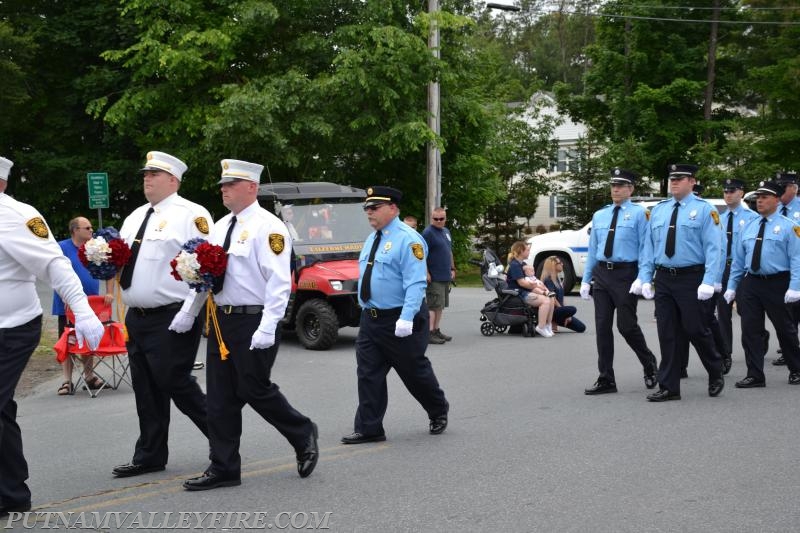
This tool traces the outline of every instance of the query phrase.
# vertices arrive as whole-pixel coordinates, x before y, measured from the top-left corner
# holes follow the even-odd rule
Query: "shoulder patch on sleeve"
[[[195,218],[194,221],[196,227],[202,234],[207,235],[209,234],[209,226],[208,222],[205,217],[200,216]]]
[[[645,217],[648,222],[650,219],[650,214],[651,214],[650,210],[645,209]]]
[[[412,243],[411,245],[411,249],[414,256],[419,260],[425,259],[424,258],[424,252],[422,244],[418,243]]]
[[[44,221],[41,217],[34,217],[27,221],[26,225],[31,232],[38,237],[43,238],[49,238],[49,232],[47,226]]]
[[[796,225],[792,227],[793,228],[795,235],[800,238],[800,226]]]
[[[720,221],[719,213],[716,209],[712,209],[710,213],[715,225],[719,225]]]
[[[285,244],[284,236],[278,233],[270,233],[268,238],[269,242],[270,249],[276,254],[280,254],[284,250]]]

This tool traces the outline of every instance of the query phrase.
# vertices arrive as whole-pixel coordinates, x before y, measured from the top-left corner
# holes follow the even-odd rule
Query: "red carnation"
[[[108,260],[119,269],[127,264],[131,256],[131,251],[127,244],[121,239],[114,239],[107,243],[111,250],[110,259]]]
[[[209,273],[214,276],[220,276],[224,274],[227,263],[227,254],[220,246],[211,244],[207,242],[203,242],[198,245],[195,250],[198,262],[201,266],[200,270],[201,274]]]

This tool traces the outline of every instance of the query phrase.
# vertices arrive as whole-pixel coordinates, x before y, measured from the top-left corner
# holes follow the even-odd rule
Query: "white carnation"
[[[198,283],[202,281],[198,274],[201,265],[198,262],[196,253],[188,253],[185,251],[181,251],[177,258],[176,270],[183,280],[189,283]]]
[[[85,254],[88,261],[96,265],[102,265],[107,262],[111,254],[111,249],[110,247],[103,237],[95,237],[85,243]]]

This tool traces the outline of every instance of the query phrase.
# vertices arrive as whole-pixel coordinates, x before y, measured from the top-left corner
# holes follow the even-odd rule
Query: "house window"
[[[574,205],[570,203],[569,199],[563,195],[557,194],[550,196],[550,218],[562,218],[570,216],[575,213]]]
[[[557,155],[557,162],[553,172],[577,172],[580,167],[578,159],[578,154],[573,150],[563,149],[559,149]]]

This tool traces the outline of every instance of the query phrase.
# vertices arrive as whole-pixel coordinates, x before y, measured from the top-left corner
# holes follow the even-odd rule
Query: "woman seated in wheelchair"
[[[554,302],[554,296],[541,281],[536,278],[530,269],[530,276],[526,274],[524,261],[528,256],[530,245],[522,241],[517,241],[512,245],[506,274],[508,289],[517,289],[527,305],[538,309],[538,323],[534,330],[543,337],[552,337],[551,323],[553,318]]]

